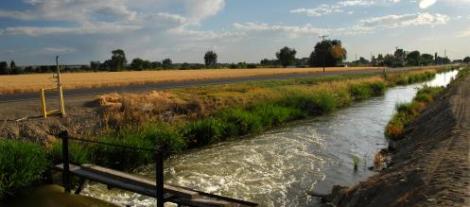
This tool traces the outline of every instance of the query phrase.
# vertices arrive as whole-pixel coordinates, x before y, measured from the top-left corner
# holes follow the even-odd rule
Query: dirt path
[[[331,200],[338,206],[427,206],[470,206],[470,99],[470,76],[453,83],[437,101],[430,105],[415,123],[407,129],[407,138],[393,145],[396,149],[393,154],[391,166],[379,174],[349,189],[339,189],[340,193],[335,194]]]

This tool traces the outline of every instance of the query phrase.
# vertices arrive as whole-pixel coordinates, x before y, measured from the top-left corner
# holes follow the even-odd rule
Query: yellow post
[[[63,87],[61,86],[59,86],[59,102],[60,110],[62,117],[65,117],[66,116],[65,107],[63,92]]]
[[[47,111],[46,104],[45,89],[43,89],[45,88],[41,89],[40,93],[41,101],[41,105],[42,113],[44,118],[47,118],[47,114],[48,116]]]

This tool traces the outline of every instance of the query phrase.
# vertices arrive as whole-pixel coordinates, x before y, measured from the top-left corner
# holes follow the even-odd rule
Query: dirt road
[[[370,178],[365,182],[351,188],[336,188],[337,192],[330,199],[337,206],[363,206],[388,206],[470,206],[470,74],[465,78],[454,82],[439,99],[430,105],[420,117],[407,130],[406,138],[395,144],[390,167],[379,174]]]

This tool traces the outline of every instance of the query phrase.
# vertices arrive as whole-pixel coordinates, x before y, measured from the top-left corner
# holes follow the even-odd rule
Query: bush
[[[226,123],[224,133],[224,137],[239,136],[246,135],[250,133],[255,133],[261,131],[262,127],[261,118],[243,109],[239,108],[234,108],[232,109],[226,110],[217,115],[220,119]]]
[[[317,107],[320,113],[320,114],[327,113],[334,111],[337,107],[337,101],[335,96],[334,93],[328,92],[320,92],[314,96],[314,101],[313,99],[314,105],[311,107]]]
[[[411,103],[400,104],[396,106],[397,113],[393,117],[386,127],[385,132],[385,136],[391,139],[398,139],[403,138],[406,126],[414,121],[430,102],[432,102],[434,97],[444,89],[441,87],[424,87],[418,91],[416,96]]]
[[[285,122],[303,117],[303,116],[302,112],[298,109],[294,108],[285,107],[273,104],[263,104],[255,107],[251,109],[252,113],[259,117],[264,128],[268,127],[268,128],[279,125]]]
[[[15,140],[10,140],[0,139],[0,199],[13,194],[21,188],[29,186],[33,184],[41,178],[43,173],[47,170],[49,163],[46,152],[42,148],[42,147],[36,144]]]
[[[351,86],[351,93],[352,97],[356,100],[363,100],[372,96],[373,92],[373,89],[367,84],[357,84]]]
[[[168,151],[168,153],[176,152],[182,150],[186,145],[186,143],[182,136],[172,127],[166,124],[149,124],[151,123],[143,125],[140,129],[135,130],[130,128],[122,130],[116,133],[106,135],[98,138],[98,141],[123,146],[127,146],[127,148],[117,147],[105,145],[95,145],[94,147],[95,163],[116,169],[127,169],[154,162],[154,152],[146,150],[137,150],[132,148],[149,149],[154,149],[158,146],[164,146]]]
[[[81,164],[90,163],[91,159],[93,156],[93,152],[90,146],[71,140],[70,139],[69,146],[69,158],[71,162],[77,164]],[[53,162],[58,162],[62,160],[62,142],[61,141],[53,143],[51,152],[53,157]]]
[[[201,146],[219,141],[223,137],[224,131],[224,123],[217,119],[211,118],[208,118],[200,120],[187,124],[184,128],[184,136],[188,139],[191,144],[195,144],[195,146]]]

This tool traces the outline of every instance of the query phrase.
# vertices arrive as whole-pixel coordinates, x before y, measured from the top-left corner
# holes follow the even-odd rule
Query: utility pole
[[[322,59],[323,72],[325,72],[325,63],[326,55],[324,54],[328,51],[323,51],[322,58]],[[318,37],[320,38],[322,42],[329,36],[327,35],[322,35]]]

